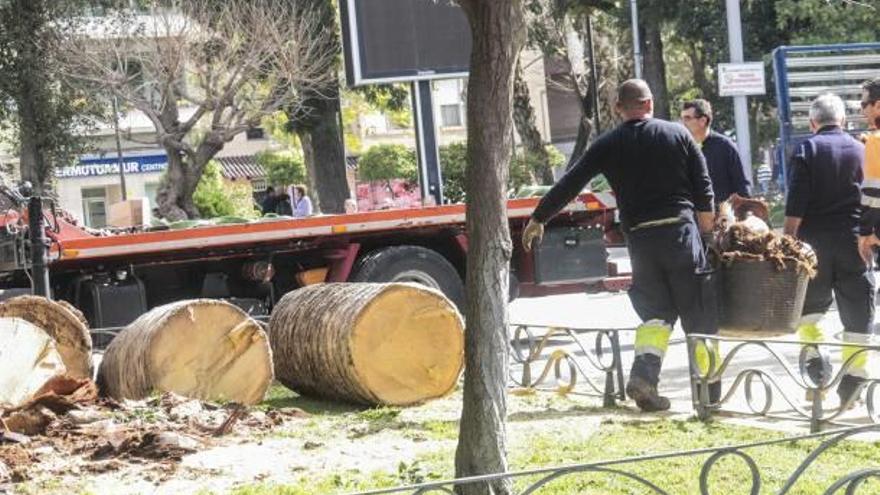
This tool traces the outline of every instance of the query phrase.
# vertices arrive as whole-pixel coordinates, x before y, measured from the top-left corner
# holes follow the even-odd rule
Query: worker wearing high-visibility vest
[[[877,235],[880,231],[880,76],[863,84],[862,89],[861,104],[862,112],[866,119],[869,131],[862,135],[862,141],[865,146],[864,172],[865,176],[862,191],[862,217],[860,233],[862,241],[861,245],[865,254],[870,253],[872,246],[880,245],[880,240]]]
[[[815,99],[810,106],[810,124],[814,135],[798,145],[791,162],[791,182],[786,203],[784,230],[786,234],[797,237],[813,247],[818,261],[818,272],[808,285],[798,333],[804,343],[822,342],[824,338],[822,320],[835,298],[843,330],[843,340],[864,344],[872,331],[874,314],[874,276],[870,267],[871,259],[860,248],[861,212],[864,159],[864,145],[844,131],[845,105],[839,96],[826,94]],[[856,347],[843,347],[842,357],[846,367],[836,389],[842,405],[850,405],[857,398],[866,378],[867,355]],[[818,386],[826,386],[832,379],[832,369],[828,353],[819,346],[805,346],[805,369],[810,379]]]
[[[715,285],[700,233],[712,232],[714,221],[713,192],[705,160],[693,138],[683,126],[653,118],[653,97],[645,81],[635,79],[624,82],[618,89],[617,111],[625,122],[595,140],[578,161],[542,199],[523,232],[523,243],[526,250],[542,237],[545,223],[573,199],[592,178],[601,173],[608,179],[616,196],[632,264],[632,285],[629,296],[635,310],[643,322],[636,332],[634,362],[626,389],[627,395],[644,411],[667,410],[670,406],[669,400],[658,393],[659,375],[674,323],[680,318],[686,333],[714,334],[718,330]],[[706,345],[700,345],[694,354],[697,365],[703,373],[709,373],[712,359]],[[710,401],[717,401],[720,394],[720,382],[709,386]],[[716,354],[713,361],[720,364],[720,356]]]

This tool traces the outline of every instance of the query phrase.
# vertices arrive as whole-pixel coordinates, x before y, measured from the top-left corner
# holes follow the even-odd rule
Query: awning
[[[222,166],[222,173],[224,177],[231,180],[242,179],[250,180],[266,178],[266,173],[263,167],[256,160],[255,156],[251,155],[241,155],[237,156],[232,156],[216,157],[215,160]]]

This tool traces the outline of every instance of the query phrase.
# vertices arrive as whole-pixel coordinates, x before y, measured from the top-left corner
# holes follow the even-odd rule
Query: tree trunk
[[[142,399],[154,392],[173,392],[186,397],[207,400],[227,400],[249,405],[260,402],[274,379],[272,355],[267,336],[260,325],[232,304],[216,300],[201,299],[181,301],[152,309],[127,326],[108,346],[99,369],[98,383],[104,393],[115,399]]]
[[[290,292],[281,299],[273,312],[269,325],[277,378],[284,385],[301,394],[372,405],[408,406],[444,396],[455,388],[463,363],[464,341],[463,322],[453,303],[438,291],[409,284],[338,283],[313,285]]]
[[[507,470],[506,447],[507,382],[508,378],[508,307],[509,262],[512,250],[507,214],[506,194],[512,145],[512,111],[514,70],[518,55],[526,38],[522,0],[459,0],[469,19],[473,39],[467,97],[468,127],[466,183],[467,196],[466,223],[469,245],[467,256],[466,290],[468,295],[466,307],[466,359],[462,414],[456,460],[456,477],[503,472]],[[506,495],[512,493],[510,480],[459,486],[458,494],[487,494]]]
[[[194,206],[192,198],[198,182],[195,178],[195,185],[192,184],[194,180],[193,174],[176,149],[166,147],[168,166],[160,182],[157,192],[156,199],[158,211],[161,217],[170,221],[175,221],[198,217],[197,212],[193,215]]]
[[[193,196],[207,164],[222,147],[222,146],[212,146],[214,152],[204,151],[197,153],[199,163],[188,163],[176,148],[165,146],[168,159],[168,167],[160,182],[156,197],[157,207],[161,217],[171,221],[199,218],[199,212],[194,203]]]
[[[0,304],[0,318],[20,318],[33,324],[47,333],[55,342],[58,351],[69,375],[76,378],[91,378],[92,367],[91,362],[92,340],[83,315],[74,306],[66,306],[39,296],[20,296],[8,300]]]
[[[45,138],[42,132],[41,106],[52,105],[49,97],[48,78],[41,70],[44,55],[40,41],[32,34],[44,31],[41,23],[45,16],[45,3],[41,0],[17,2],[18,17],[20,23],[13,49],[18,52],[15,56],[18,64],[16,87],[16,105],[18,110],[20,142],[20,172],[22,180],[31,181],[36,194],[44,195],[48,193],[51,186],[51,167],[47,165],[45,151],[42,145]]]
[[[334,77],[334,82],[327,87],[316,90],[305,90],[301,107],[294,112],[288,112],[289,126],[299,137],[303,148],[306,167],[309,173],[310,189],[313,194],[312,200],[315,210],[325,213],[345,213],[344,202],[351,197],[347,177],[347,171],[342,129],[340,124],[339,79]],[[338,54],[341,50],[335,6],[333,0],[299,0],[298,5],[305,12],[316,17],[325,29],[332,30],[335,35],[326,37],[326,46],[315,46],[315,51],[325,51]],[[335,64],[330,70],[337,70]]]
[[[48,382],[53,376],[65,373],[66,369],[53,339],[44,331],[28,321],[15,318],[0,318],[0,356],[4,356],[0,361],[0,409],[17,406],[28,400]]]
[[[643,20],[644,60],[644,78],[653,92],[654,100],[654,116],[663,119],[669,119],[670,113],[665,63],[663,58],[662,23],[657,15],[644,15]]]
[[[538,170],[542,184],[551,184],[555,181],[552,168],[549,162],[549,155],[544,145],[543,139],[536,125],[536,118],[534,109],[531,103],[529,88],[524,78],[522,64],[518,61],[516,66],[514,86],[513,117],[516,128],[526,153],[536,157],[540,164]]]
[[[712,101],[714,100],[715,93],[713,84],[706,75],[706,64],[701,52],[701,47],[697,44],[689,44],[687,52],[692,68],[694,83],[700,90],[700,97]]]
[[[321,93],[328,96],[316,96],[306,101],[307,119],[299,119],[299,124],[295,124],[303,148],[306,165],[309,172],[310,189],[314,194],[312,198],[314,208],[324,213],[344,213],[344,202],[351,197],[347,176],[347,171],[341,129],[339,123],[339,99],[338,88],[328,89]]]

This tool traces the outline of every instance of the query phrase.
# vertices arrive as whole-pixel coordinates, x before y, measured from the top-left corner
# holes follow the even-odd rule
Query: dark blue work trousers
[[[818,262],[818,274],[809,282],[803,311],[804,315],[826,313],[832,304],[832,294],[837,303],[840,318],[846,332],[865,334],[872,333],[875,307],[874,302],[875,279],[872,270],[867,267],[859,254],[857,234],[850,229],[826,230],[811,230],[801,230],[799,237],[814,249]]]
[[[692,219],[681,223],[633,230],[627,234],[627,242],[632,268],[632,284],[629,295],[632,304],[639,317],[644,321],[659,319],[673,326],[680,317],[685,333],[716,334],[718,329],[718,286],[715,272],[710,267],[696,223]]]

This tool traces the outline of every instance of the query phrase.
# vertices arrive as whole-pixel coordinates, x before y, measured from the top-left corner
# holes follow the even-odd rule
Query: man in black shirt
[[[270,213],[275,213],[276,207],[278,203],[278,197],[273,186],[268,186],[265,192],[265,195],[261,203],[261,210],[264,215]]]
[[[739,153],[734,143],[727,137],[711,129],[713,115],[710,103],[703,99],[697,99],[684,103],[681,115],[682,122],[700,146],[706,161],[712,183],[716,204],[725,201],[734,193],[744,197],[748,197],[750,183],[745,174]]]
[[[696,144],[683,126],[652,118],[653,102],[651,91],[644,81],[635,79],[624,82],[618,89],[617,110],[625,122],[597,139],[558,183],[542,198],[523,233],[523,241],[526,251],[542,237],[545,223],[580,193],[583,187],[597,174],[604,173],[615,193],[632,263],[632,285],[629,295],[634,308],[643,322],[636,332],[635,358],[626,391],[642,410],[653,411],[669,409],[669,400],[657,393],[660,370],[672,328],[679,316],[686,332],[713,334],[718,330],[714,286],[700,233],[712,232],[714,217],[713,193],[705,161]],[[704,345],[697,350],[697,362],[704,372],[708,370],[710,357]],[[719,396],[720,388],[716,382],[710,389],[710,395]]]
[[[832,304],[832,292],[836,299],[841,321],[844,327],[843,341],[866,343],[873,329],[874,305],[874,277],[870,267],[871,253],[861,254],[859,248],[859,227],[865,150],[862,144],[841,129],[845,115],[844,102],[835,95],[827,94],[817,98],[810,107],[810,121],[814,135],[798,146],[792,159],[791,182],[786,205],[784,230],[786,234],[798,237],[812,246],[818,259],[818,275],[809,282],[801,320],[798,331],[803,342],[821,342],[825,337],[819,322]],[[837,390],[842,405],[850,404],[857,397],[867,376],[867,353],[857,353],[858,348],[845,347],[841,350],[843,362],[850,361]],[[807,347],[807,371],[812,380],[822,386],[830,379],[832,371],[829,357],[812,347]]]

